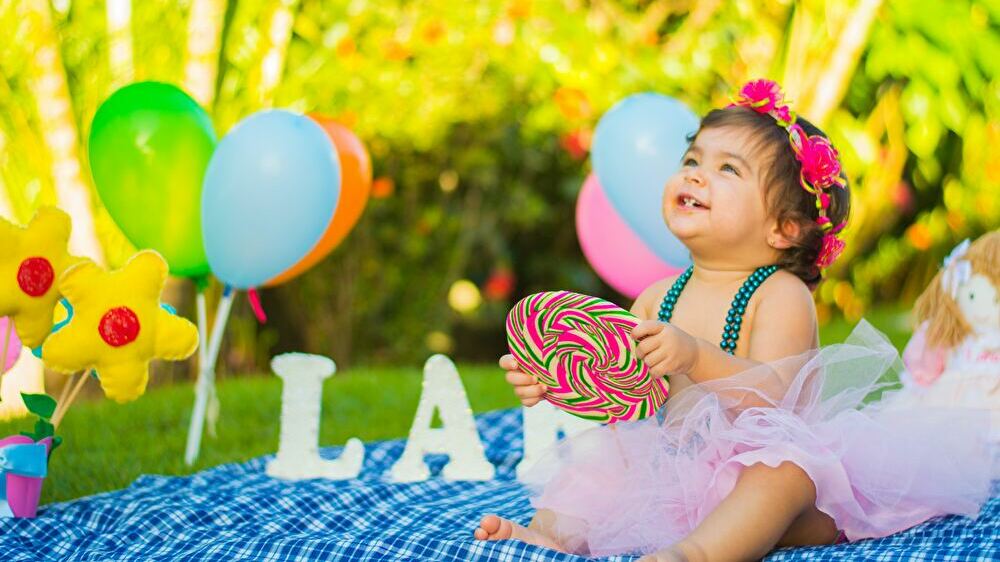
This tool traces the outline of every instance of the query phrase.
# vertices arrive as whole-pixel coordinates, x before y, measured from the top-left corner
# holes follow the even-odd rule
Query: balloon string
[[[255,288],[248,289],[248,299],[254,314],[260,323],[266,323],[267,319],[266,315],[261,305],[258,292]]]

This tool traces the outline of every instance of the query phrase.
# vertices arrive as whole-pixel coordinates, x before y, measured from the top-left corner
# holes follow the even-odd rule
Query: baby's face
[[[968,323],[977,334],[984,334],[1000,330],[1000,297],[996,289],[987,277],[977,273],[973,275],[959,287],[957,298],[958,305]]]
[[[696,255],[701,251],[720,253],[726,257],[737,257],[750,263],[768,259],[771,250],[767,242],[769,228],[775,222],[767,215],[763,193],[763,176],[766,172],[763,162],[758,161],[747,147],[752,143],[749,135],[735,128],[716,128],[702,131],[682,159],[682,167],[664,186],[663,213],[669,229]]]

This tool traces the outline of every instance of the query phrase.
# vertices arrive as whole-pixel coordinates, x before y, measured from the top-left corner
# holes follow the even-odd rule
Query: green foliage
[[[50,396],[46,394],[33,394],[21,393],[21,396],[29,412],[45,419],[51,418],[56,408],[56,401]]]
[[[844,272],[864,303],[895,298],[909,303],[922,290],[940,262],[958,241],[1000,227],[1000,156],[995,147],[1000,138],[1000,36],[998,3],[962,0],[953,2],[915,2],[896,0],[888,2],[881,22],[873,28],[869,45],[844,103],[849,109],[862,115],[873,106],[879,92],[897,89],[907,154],[899,184],[879,185],[882,197],[895,203],[897,208],[878,214],[884,225],[864,238],[849,271]],[[875,154],[866,167],[873,170],[880,162]]]
[[[38,418],[35,423],[33,432],[21,432],[21,434],[32,439],[36,442],[40,441],[46,438],[52,438],[52,446],[49,451],[50,455],[62,442],[62,437],[55,435],[55,427],[51,422],[51,418],[55,411],[57,405],[56,400],[46,394],[35,394],[21,393],[21,397],[30,413],[36,415]]]
[[[224,3],[216,94],[210,110],[220,136],[242,118],[268,105],[334,115],[355,129],[371,149],[376,175],[392,181],[393,193],[371,201],[358,226],[332,256],[304,276],[262,295],[272,322],[259,328],[243,303],[237,306],[222,356],[232,371],[260,370],[276,351],[303,350],[331,355],[341,362],[418,362],[433,350],[484,360],[504,350],[503,319],[515,297],[537,290],[565,288],[625,302],[597,278],[578,249],[573,218],[576,193],[589,168],[584,149],[598,119],[614,102],[631,93],[653,90],[677,97],[699,112],[724,103],[741,80],[766,74],[785,82],[798,108],[816,101],[815,86],[831,76],[837,102],[822,123],[843,155],[855,192],[847,253],[818,294],[821,318],[860,318],[874,303],[909,305],[955,242],[1000,226],[1000,123],[1000,8],[995,0],[916,1],[884,0],[841,77],[830,54],[852,38],[840,36],[864,4],[852,0],[777,2],[515,0],[342,2],[268,0]],[[55,200],[48,151],[38,126],[38,105],[31,88],[32,59],[48,41],[11,2],[0,6],[0,31],[13,40],[0,43],[0,177],[16,214],[23,221],[37,205]],[[56,45],[63,57],[81,152],[96,107],[115,89],[103,1],[69,2],[67,12],[53,11]],[[183,81],[191,2],[158,1],[133,3],[132,38],[134,80]],[[517,282],[509,296],[489,299],[473,313],[459,314],[446,304],[452,282],[467,278],[481,287],[500,270],[511,270]],[[112,266],[119,265],[132,250],[99,206],[96,225]],[[265,61],[283,57],[283,71],[273,89],[266,80]],[[289,41],[275,45],[276,29],[286,8],[292,16]]]

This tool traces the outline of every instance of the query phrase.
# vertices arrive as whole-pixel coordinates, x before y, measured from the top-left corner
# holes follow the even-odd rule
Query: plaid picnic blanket
[[[486,482],[447,482],[437,478],[413,484],[393,484],[382,477],[403,451],[403,440],[369,443],[362,476],[356,480],[283,482],[264,475],[267,456],[244,463],[223,465],[186,477],[142,476],[126,489],[44,507],[37,519],[0,519],[0,559],[8,562],[126,560],[158,561],[261,560],[276,562],[307,560],[433,560],[462,562],[471,560],[520,561],[564,561],[585,559],[512,541],[477,542],[470,535],[483,513],[496,512],[526,523],[532,511],[524,489],[513,479],[514,468],[522,455],[521,411],[507,410],[480,415],[476,420],[490,460],[498,466],[497,479]],[[981,561],[1000,560],[1000,498],[993,498],[976,521],[955,517],[939,519],[891,537],[845,545],[777,550],[768,557],[769,561],[862,559],[867,560]],[[435,475],[446,459],[433,454],[427,458]],[[323,454],[335,458],[341,448],[330,447]]]

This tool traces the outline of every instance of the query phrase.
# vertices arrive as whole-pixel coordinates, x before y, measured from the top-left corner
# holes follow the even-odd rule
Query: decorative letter
[[[558,432],[562,431],[566,438],[602,424],[596,422],[577,417],[558,409],[548,402],[544,400],[531,407],[523,407],[524,456],[516,469],[517,479],[522,479],[524,475],[538,459],[541,454],[558,440]]]
[[[425,364],[422,390],[419,404],[403,454],[391,470],[391,479],[397,482],[412,482],[426,480],[431,474],[424,461],[424,455],[429,453],[448,454],[450,459],[441,472],[445,480],[488,480],[493,478],[495,468],[487,461],[466,394],[455,365],[445,355],[433,355]],[[435,409],[439,410],[443,428],[432,429],[431,425]]]
[[[318,444],[323,380],[332,375],[336,369],[334,362],[328,358],[316,355],[297,353],[288,353],[272,358],[271,368],[283,381],[281,422],[279,448],[276,458],[267,463],[266,473],[270,476],[288,480],[295,480],[315,478],[347,479],[356,477],[360,472],[365,453],[363,443],[354,437],[348,440],[340,457],[335,460],[324,460],[319,455]]]

